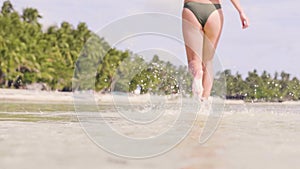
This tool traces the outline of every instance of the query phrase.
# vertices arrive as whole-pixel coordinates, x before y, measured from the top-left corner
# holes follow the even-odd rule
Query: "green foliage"
[[[76,28],[67,22],[60,23],[60,26],[51,26],[44,30],[39,22],[41,16],[36,8],[25,8],[21,15],[16,11],[10,1],[5,1],[2,6],[0,16],[0,87],[7,88],[26,88],[26,84],[41,83],[45,84],[52,90],[56,90],[71,91],[73,88],[81,90],[92,90],[99,91],[104,93],[113,91],[131,93],[140,88],[140,93],[149,93],[161,95],[180,93],[187,96],[191,95],[192,78],[186,66],[178,66],[162,60],[156,55],[148,62],[141,57],[129,51],[121,51],[111,47],[106,41],[89,30],[85,23],[79,23]],[[300,96],[300,81],[296,78],[290,78],[290,74],[283,72],[279,73],[275,73],[273,78],[265,71],[259,76],[256,70],[249,72],[247,77],[243,79],[240,73],[233,75],[230,70],[226,70],[216,75],[212,92],[212,95],[224,97],[225,96],[230,99],[239,99],[259,101],[274,101],[299,100]]]
[[[140,88],[142,94],[147,93],[151,93],[161,95],[166,95],[183,92],[187,89],[181,81],[181,79],[185,79],[187,81],[191,81],[191,76],[186,76],[187,72],[187,68],[183,69],[182,67],[178,66],[177,67],[168,62],[163,61],[159,59],[159,58],[156,54],[151,61],[147,62],[139,56],[135,56],[125,62],[124,66],[129,64],[131,69],[130,72],[126,71],[122,66],[119,72],[121,79],[126,79],[126,81],[122,81],[123,85],[129,84],[128,88],[125,89],[129,92],[133,92],[136,88]]]
[[[248,72],[248,76],[243,80],[240,74],[232,75],[230,70],[226,70],[222,73],[224,73],[226,77],[227,91],[227,98],[242,99],[249,101],[273,101],[280,102],[288,100],[300,100],[300,81],[295,77],[290,81],[290,74],[286,73],[287,72],[282,71],[280,75],[281,77],[279,80],[278,76],[278,72],[275,72],[273,79],[270,74],[265,71],[260,75],[255,70]]]
[[[8,88],[24,88],[27,84],[44,82],[53,90],[71,90],[71,84],[74,68],[74,62],[76,61],[83,46],[91,35],[91,31],[87,27],[85,23],[81,23],[75,28],[70,24],[64,21],[59,27],[53,26],[49,27],[46,31],[42,31],[42,26],[38,21],[41,17],[37,9],[31,8],[24,9],[22,15],[15,11],[10,1],[5,1],[1,9],[0,20],[0,86]]]
[[[129,51],[121,51],[110,47],[108,43],[102,38],[90,31],[85,23],[79,23],[75,29],[69,22],[64,22],[59,26],[51,26],[43,31],[38,19],[42,18],[37,9],[31,8],[27,8],[20,14],[14,10],[13,5],[8,1],[4,1],[0,16],[0,83],[1,87],[10,88],[26,88],[26,84],[41,83],[45,84],[52,90],[58,90],[69,91],[73,88],[81,90],[94,90],[102,92],[118,91],[121,92],[133,92],[137,87],[141,87],[141,93],[149,93],[164,94],[179,93],[179,87],[186,94],[190,94],[189,90],[191,78],[186,67],[176,67],[169,62],[160,61],[157,55],[150,62],[146,62],[145,60]]]

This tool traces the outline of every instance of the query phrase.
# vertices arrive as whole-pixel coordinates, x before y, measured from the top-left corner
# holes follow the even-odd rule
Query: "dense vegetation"
[[[41,82],[48,84],[51,89],[56,89],[71,88],[71,82],[72,74],[74,67],[74,62],[78,56],[83,45],[91,35],[91,31],[87,27],[85,23],[80,23],[75,29],[67,22],[61,23],[60,27],[54,26],[49,27],[46,31],[42,31],[42,26],[38,21],[41,17],[37,9],[29,8],[24,9],[22,15],[15,11],[10,1],[5,1],[2,7],[0,17],[0,85],[3,87],[11,87],[20,88],[32,83]]]
[[[78,89],[93,89],[103,93],[112,91],[127,92],[132,92],[138,88],[143,93],[168,94],[181,92],[186,95],[190,95],[192,78],[188,72],[186,66],[176,66],[166,61],[160,60],[158,56],[153,56],[152,60],[146,61],[140,56],[134,54],[130,51],[122,51],[111,47],[103,38],[99,37],[89,29],[85,23],[80,23],[75,27],[67,22],[60,23],[60,26],[51,26],[44,30],[39,20],[42,17],[36,8],[25,8],[21,14],[14,10],[13,6],[9,1],[5,1],[2,6],[0,16],[0,87],[5,88],[26,88],[33,84],[43,84],[46,90],[72,91],[72,87]],[[214,85],[213,95],[220,95],[232,99],[238,99],[264,101],[273,101],[296,100],[300,99],[300,81],[296,78],[290,78],[290,75],[284,72],[279,75],[277,72],[273,77],[265,71],[259,76],[256,71],[250,72],[244,80],[238,72],[234,76],[229,69],[217,74]]]
[[[264,70],[260,76],[255,69],[251,72],[248,72],[248,76],[244,79],[242,78],[241,74],[237,73],[233,76],[230,70],[226,70],[222,73],[225,75],[226,79],[227,94],[227,98],[244,99],[250,101],[280,101],[278,102],[289,100],[300,100],[300,81],[295,77],[291,78],[290,74],[283,71],[280,74],[276,71],[272,78],[272,76]]]
[[[151,62],[147,62],[140,56],[138,56],[129,51],[121,51],[111,47],[106,43],[104,39],[99,37],[89,29],[85,23],[79,23],[75,29],[69,22],[64,22],[59,26],[51,26],[44,31],[39,20],[42,17],[36,8],[25,8],[21,14],[14,10],[13,6],[9,1],[5,1],[2,7],[0,17],[0,87],[5,88],[26,88],[31,84],[43,83],[46,89],[50,90],[71,91],[73,81],[76,88],[91,89],[102,92],[108,92],[112,90],[130,92],[135,90],[138,85],[141,89],[141,93],[151,92],[156,93],[177,93],[179,89],[175,79],[180,79],[181,86],[185,86],[185,81],[190,84],[191,78],[186,71],[187,67],[176,67],[169,62],[161,61],[158,56],[154,56]]]

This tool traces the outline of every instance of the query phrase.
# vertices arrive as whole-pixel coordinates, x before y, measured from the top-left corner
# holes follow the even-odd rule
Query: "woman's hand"
[[[242,12],[240,13],[240,17],[242,24],[242,28],[245,29],[249,26],[249,20],[247,16],[246,16],[244,12]]]

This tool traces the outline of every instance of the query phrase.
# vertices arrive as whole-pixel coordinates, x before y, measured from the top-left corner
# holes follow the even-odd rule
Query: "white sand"
[[[194,166],[196,163],[205,166],[217,166],[221,163],[217,156],[214,156],[216,150],[214,143],[209,143],[202,147],[196,146],[196,140],[189,139],[187,142],[183,143],[171,151],[161,156],[155,158],[140,160],[132,160],[116,157],[104,151],[92,142],[83,131],[80,127],[79,123],[42,123],[20,122],[12,122],[6,121],[0,123],[0,169],[51,169],[55,168],[64,169],[81,169],[85,168],[92,169],[155,169],[164,169],[168,168],[177,169]],[[197,152],[193,150],[193,146],[197,147]]]
[[[219,127],[212,137],[203,145],[198,144],[197,140],[205,121],[204,116],[200,116],[192,133],[180,144],[169,152],[161,156],[155,158],[140,160],[132,160],[116,157],[104,151],[91,141],[84,132],[78,122],[59,122],[55,121],[41,122],[25,122],[0,119],[0,169],[51,169],[55,168],[64,169],[80,169],[84,168],[91,169],[200,169],[239,169],[243,168],[248,169],[264,169],[268,168],[277,169],[289,168],[290,169],[299,169],[299,163],[298,158],[300,154],[300,108],[298,103],[258,104],[245,104],[241,102],[230,102],[226,101],[228,107],[226,111]],[[6,102],[17,100],[26,102],[43,101],[72,102],[72,93],[44,92],[17,90],[2,90],[0,92],[0,100]],[[97,99],[111,103],[111,96],[103,95],[99,95]],[[141,96],[132,98],[138,100],[147,96]]]
[[[209,141],[202,145],[197,144],[198,135],[202,131],[196,127],[185,141],[169,152],[161,156],[155,158],[140,160],[132,160],[116,157],[104,151],[92,142],[83,131],[78,123],[38,122],[23,122],[1,121],[0,126],[0,169],[51,169],[55,168],[64,169],[80,169],[84,168],[93,169],[183,169],[239,169],[243,168],[248,169],[263,169],[267,168],[278,169],[299,169],[299,163],[298,158],[300,155],[300,119],[299,115],[277,115],[268,113],[258,114],[253,113],[243,114],[239,114],[227,115],[223,120],[217,131]],[[201,127],[204,123],[198,123]]]
[[[29,90],[17,89],[19,90],[13,89],[0,89],[0,100],[7,101],[14,101],[35,102],[68,102],[70,103],[74,101],[74,94],[71,92],[67,92],[47,91]],[[92,91],[91,95],[93,95],[95,100],[99,102],[107,103],[111,103],[114,101],[114,97],[122,97],[126,98],[130,100],[130,102],[141,102],[141,103],[145,102],[151,97],[147,94],[143,95],[129,95],[119,96],[111,94],[100,94]],[[169,96],[165,96],[165,99],[171,100],[173,99]]]

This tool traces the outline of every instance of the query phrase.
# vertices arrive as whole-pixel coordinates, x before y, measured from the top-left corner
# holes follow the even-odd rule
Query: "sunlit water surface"
[[[198,125],[198,129],[192,131],[186,139],[172,150],[160,156],[154,158],[141,160],[133,160],[117,157],[102,150],[89,139],[82,129],[72,104],[54,104],[11,102],[0,103],[0,168],[25,168],[60,168],[64,169],[95,168],[131,168],[144,168],[148,169],[159,168],[185,168],[248,169],[281,169],[285,168],[294,169],[299,168],[300,144],[300,103],[288,103],[267,104],[261,103],[226,103],[222,110],[222,118],[218,127],[211,138],[203,144],[198,144],[198,137],[207,119],[207,115],[200,114],[195,124]],[[103,114],[103,119],[111,122],[117,129],[124,130],[125,134],[134,137],[142,137],[155,134],[163,129],[167,130],[173,123],[164,123],[176,119],[178,114],[171,111],[172,107],[165,106],[166,114],[158,118],[165,118],[143,132],[139,132],[123,119],[114,113],[114,105],[107,104],[98,106],[98,112]],[[182,110],[191,110],[190,104],[182,105]],[[125,105],[119,105],[123,111],[133,109]],[[136,109],[144,109],[136,105]],[[192,121],[186,121],[187,125]],[[96,117],[93,122],[97,122]]]

